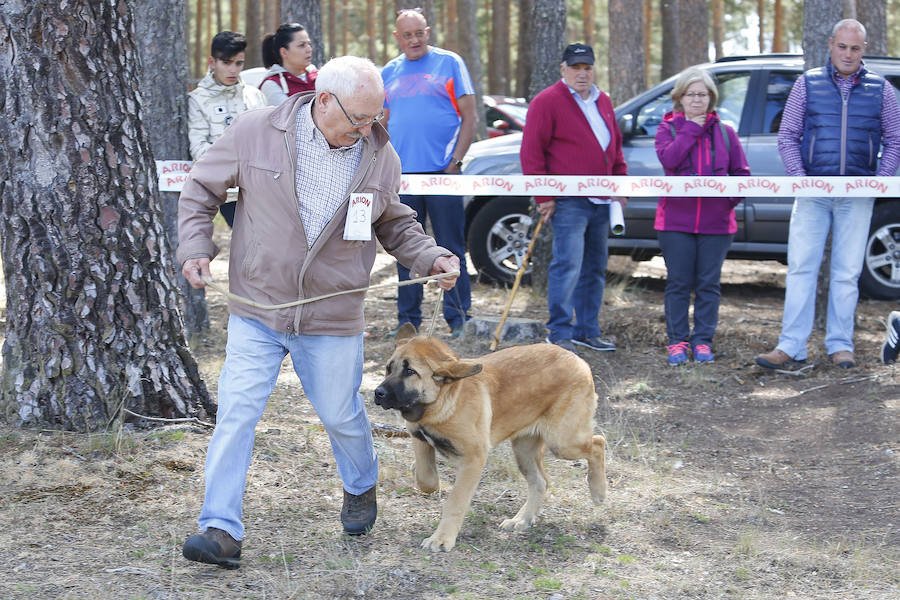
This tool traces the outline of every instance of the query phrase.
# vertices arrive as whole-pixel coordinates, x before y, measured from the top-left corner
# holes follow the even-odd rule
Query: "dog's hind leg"
[[[574,460],[584,457],[588,462],[588,483],[593,503],[599,505],[605,500],[607,488],[606,473],[606,442],[603,435],[594,435],[591,428],[586,427],[584,431],[568,432],[569,436],[563,440],[559,439],[555,440],[558,445],[550,444],[550,448],[554,455],[561,459]]]
[[[522,531],[534,525],[545,496],[547,485],[547,479],[543,467],[544,442],[539,436],[527,435],[512,439],[511,443],[519,469],[526,478],[528,485],[528,495],[525,503],[514,517],[504,520],[501,524],[502,529],[509,530]]]

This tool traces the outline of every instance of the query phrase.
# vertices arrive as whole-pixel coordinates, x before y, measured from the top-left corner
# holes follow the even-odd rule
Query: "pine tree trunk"
[[[709,62],[709,32],[707,0],[679,0],[679,36],[682,61],[681,69],[697,64]]]
[[[367,38],[367,46],[368,56],[374,63],[377,59],[375,43],[376,39],[375,28],[375,20],[376,16],[375,9],[375,0],[366,0],[366,9],[365,22]]]
[[[773,23],[773,32],[772,53],[782,53],[787,51],[787,47],[785,42],[784,23],[784,8],[782,0],[775,0],[774,6]]]
[[[140,86],[144,109],[142,122],[146,130],[153,156],[156,160],[190,160],[187,132],[187,83],[188,79],[187,46],[184,28],[185,0],[137,0],[135,15],[136,40],[143,68]],[[176,268],[176,278],[182,294],[182,310],[186,329],[189,335],[201,332],[209,328],[209,318],[204,289],[194,289]],[[178,242],[177,223],[178,193],[160,192],[165,228],[173,256]],[[167,68],[157,68],[162,63]]]
[[[712,24],[713,40],[715,51],[715,59],[718,60],[724,56],[724,36],[725,32],[724,17],[724,0],[712,0],[711,10],[713,23]]]
[[[489,72],[489,93],[509,95],[511,91],[509,78],[510,68],[510,7],[509,0],[493,0],[492,5],[491,36],[492,44],[488,62]]]
[[[646,67],[642,44],[633,46],[630,52],[617,53],[608,57],[609,93],[614,106],[643,91]],[[643,0],[608,0],[609,38],[613,44],[622,44],[626,40],[642,39],[643,31]]]
[[[483,106],[482,102],[483,86],[481,53],[479,45],[478,28],[476,17],[476,0],[458,0],[458,6],[460,17],[459,53],[465,62],[472,80],[475,92],[476,135],[481,139],[487,138],[484,110],[477,108]]]
[[[0,3],[0,101],[5,118],[0,121],[0,236],[7,291],[8,316],[0,391],[0,413],[18,424],[86,431],[104,428],[126,409],[141,415],[171,417],[203,416],[214,409],[186,343],[179,307],[174,259],[166,239],[149,143],[141,124],[142,108],[137,88],[141,77],[134,39],[133,12],[131,2],[86,0],[69,1],[64,8],[50,0],[34,0],[28,3]]]
[[[521,97],[529,97],[531,85],[531,70],[534,60],[533,20],[533,0],[521,0],[518,4],[518,45],[516,56],[516,80],[515,95]]]
[[[843,10],[842,3],[831,0],[806,0],[803,5],[803,28],[802,41],[804,57],[804,66],[806,70],[825,65],[829,57],[828,44],[832,27],[842,18]]]
[[[661,46],[662,44],[661,70],[660,79],[665,79],[681,71],[681,49],[679,19],[679,0],[660,0],[660,6],[662,34]]]
[[[558,80],[560,76],[560,68],[563,50],[566,44],[566,8],[564,0],[533,0],[532,33],[532,38],[531,42],[534,46],[534,55],[531,70],[531,79],[527,98],[532,98],[538,93]]]
[[[887,4],[885,0],[856,0],[857,18],[867,29],[867,46],[866,53],[872,55],[880,55],[885,56],[889,54],[887,38],[887,17],[886,12]]]
[[[261,46],[262,38],[261,16],[260,5],[254,1],[247,1],[245,8],[246,29],[243,33],[247,40],[247,48],[245,54],[245,68],[252,68],[262,66]]]
[[[312,63],[321,68],[325,61],[325,55],[323,38],[321,0],[280,0],[280,22],[297,22],[303,25],[312,40],[313,50]]]

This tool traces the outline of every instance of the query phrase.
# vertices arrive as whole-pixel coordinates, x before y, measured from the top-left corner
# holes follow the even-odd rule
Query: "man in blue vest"
[[[855,19],[845,19],[835,25],[829,40],[830,60],[826,66],[810,70],[797,79],[786,103],[778,136],[778,147],[788,176],[894,176],[900,161],[900,110],[893,87],[882,77],[867,70],[862,60],[866,45],[866,29]],[[817,278],[828,233],[832,229],[832,246],[825,346],[833,365],[844,368],[855,367],[853,337],[855,307],[858,299],[858,279],[862,269],[874,198],[818,197],[797,197],[793,207],[788,244],[788,269],[781,334],[776,349],[756,357],[756,363],[765,368],[789,368],[807,359],[807,341],[813,326]],[[883,144],[883,153],[879,164],[878,151]]]

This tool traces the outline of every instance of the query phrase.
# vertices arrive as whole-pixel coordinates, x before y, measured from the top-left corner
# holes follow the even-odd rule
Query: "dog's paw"
[[[424,540],[421,544],[421,548],[428,550],[431,552],[439,552],[441,551],[448,552],[454,548],[456,539],[455,537],[443,536],[437,532]]]
[[[501,529],[509,531],[515,531],[519,532],[524,531],[535,525],[536,521],[536,517],[527,518],[523,518],[518,516],[509,519],[505,519],[500,525]]]

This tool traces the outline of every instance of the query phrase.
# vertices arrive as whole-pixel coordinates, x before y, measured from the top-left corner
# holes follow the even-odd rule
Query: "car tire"
[[[889,300],[900,299],[900,201],[877,203],[873,212],[862,272],[859,281],[860,292],[864,297],[880,300]]]
[[[518,197],[496,197],[489,200],[472,218],[469,228],[467,242],[469,255],[480,276],[500,284],[512,284],[524,258],[530,239],[534,219],[531,213],[531,199]],[[530,266],[525,275],[530,271]]]

